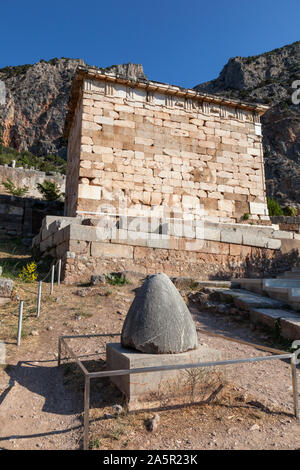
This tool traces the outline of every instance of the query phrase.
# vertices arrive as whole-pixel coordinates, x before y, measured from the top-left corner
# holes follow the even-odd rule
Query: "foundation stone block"
[[[196,349],[182,353],[174,354],[151,354],[143,353],[127,348],[122,347],[119,343],[109,343],[106,347],[106,352],[107,370],[129,370],[139,368],[178,365],[193,364],[203,362],[216,361],[221,360],[221,354],[217,350],[201,346]],[[112,381],[127,398],[129,410],[140,409],[152,406],[151,397],[155,399],[155,395],[162,391],[172,383],[176,386],[186,380],[186,374],[182,368],[181,370],[163,371],[130,374],[121,376],[110,377]]]

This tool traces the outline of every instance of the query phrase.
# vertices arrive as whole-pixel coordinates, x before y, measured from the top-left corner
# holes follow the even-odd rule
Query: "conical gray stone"
[[[157,354],[178,353],[197,348],[198,343],[196,329],[191,315],[183,299],[178,291],[167,275],[160,273],[148,277],[139,290],[129,310],[123,326],[121,342],[124,347],[134,348],[139,351],[151,354]]]

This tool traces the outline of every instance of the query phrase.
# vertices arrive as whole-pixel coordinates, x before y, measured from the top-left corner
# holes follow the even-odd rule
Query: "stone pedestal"
[[[111,377],[111,380],[126,397],[129,410],[151,408],[160,405],[161,397],[168,393],[179,396],[182,391],[187,388],[189,381],[189,375],[185,369],[164,371],[135,374]],[[141,353],[132,349],[123,348],[120,343],[109,343],[106,347],[106,352],[107,370],[127,370],[148,367],[156,367],[164,365],[175,365],[202,362],[216,361],[221,360],[221,354],[217,350],[199,345],[197,349],[177,354],[153,354]],[[203,380],[206,381],[207,373],[213,369],[205,367],[200,370],[203,371]],[[199,374],[199,369],[188,369],[188,371],[198,371]],[[201,375],[198,376],[198,380],[201,380]]]

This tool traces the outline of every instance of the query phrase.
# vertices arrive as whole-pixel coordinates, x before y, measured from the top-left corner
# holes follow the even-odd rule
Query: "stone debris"
[[[149,276],[138,291],[134,300],[130,307],[123,326],[121,340],[122,346],[132,348],[145,353],[154,354],[180,353],[197,348],[198,343],[196,329],[191,315],[182,297],[168,276],[163,273]]]
[[[119,414],[121,414],[123,411],[123,407],[121,405],[117,404],[113,406],[113,409],[114,413]]]
[[[75,291],[73,291],[73,294],[81,297],[92,296],[97,294],[98,292],[93,288],[85,287],[87,288],[81,288]]]
[[[39,336],[39,332],[36,330],[32,330],[30,334],[33,336]]]
[[[13,280],[6,278],[0,278],[0,297],[9,298],[11,297],[12,292],[14,285],[14,284]]]
[[[147,425],[147,429],[151,432],[155,432],[157,430],[160,420],[160,418],[158,414],[154,414],[154,416],[150,419],[148,420]]]
[[[101,275],[92,275],[91,278],[91,285],[95,285],[104,284],[106,283],[106,276],[103,274],[99,274]]]
[[[251,431],[261,430],[260,429],[260,427],[256,424],[252,425],[249,429]]]

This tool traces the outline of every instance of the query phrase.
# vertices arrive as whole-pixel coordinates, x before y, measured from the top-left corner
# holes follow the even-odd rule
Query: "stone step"
[[[296,287],[300,287],[300,279],[281,279],[275,278],[277,279],[271,278],[273,279],[263,279],[262,287],[263,289],[264,290],[275,287],[282,288]]]
[[[242,288],[248,290],[246,291],[251,291],[259,294],[263,292],[262,285],[263,279],[251,279],[244,278],[240,279],[236,279],[235,282]]]
[[[245,310],[249,310],[252,308],[259,308],[278,309],[286,305],[286,303],[281,301],[276,300],[259,294],[253,293],[243,289],[217,289],[216,292],[220,293],[224,298],[226,300],[231,300],[239,308]]]
[[[256,324],[263,324],[274,330],[279,327],[280,329],[280,333],[283,337],[291,340],[300,339],[300,311],[298,315],[295,311],[289,309],[287,302],[271,298],[242,289],[227,289],[216,288],[211,290],[220,295],[220,300],[226,302],[230,301],[239,309],[248,313],[251,323]],[[300,288],[293,292],[300,297]],[[289,292],[292,289],[285,289]]]
[[[268,287],[263,291],[266,293],[272,298],[283,301],[284,302],[285,302],[287,306],[289,303],[289,288],[283,287]]]
[[[252,323],[257,324],[263,324],[275,330],[277,324],[280,328],[280,334],[284,337],[291,340],[300,339],[300,316],[288,310],[279,309],[252,308],[249,313],[250,319]]]
[[[267,295],[271,298],[277,301],[282,302],[282,304],[290,307],[296,311],[300,311],[300,279],[290,278],[254,279],[249,279],[245,278],[243,279],[237,279],[236,281],[239,286],[250,293],[251,292],[261,296]]]
[[[289,299],[295,301],[299,301],[300,303],[300,288],[296,288],[292,287],[294,288],[289,289]]]
[[[281,302],[285,305],[289,306],[296,311],[300,311],[300,287],[294,287],[292,285],[288,286],[274,286],[266,287],[261,290],[262,295],[267,294],[271,298]],[[247,290],[250,291],[252,290],[250,285]]]
[[[299,273],[297,272],[285,272],[283,275],[277,276],[277,279],[300,279],[300,271]]]
[[[239,284],[233,281],[222,281],[209,280],[205,281],[195,281],[195,282],[197,285],[197,287],[207,287],[226,288],[235,288],[239,286]]]
[[[183,277],[170,277],[171,281],[175,284],[176,287],[191,287],[191,286],[196,289],[199,288],[203,287],[214,288],[234,288],[239,287],[239,284],[234,281],[230,281],[208,280],[194,280],[193,278]]]

